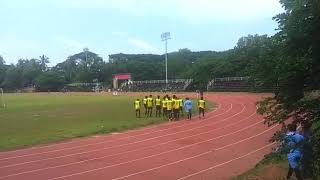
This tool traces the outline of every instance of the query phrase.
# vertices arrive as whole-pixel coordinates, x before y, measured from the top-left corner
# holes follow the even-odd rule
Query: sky
[[[233,48],[240,37],[250,34],[265,34],[272,35],[276,33],[277,23],[271,18],[283,10],[278,0],[0,0],[0,55],[5,59],[6,63],[15,63],[21,58],[36,58],[43,54],[50,58],[50,65],[54,65],[65,60],[70,55],[81,52],[85,48],[100,55],[107,61],[109,54],[122,53],[164,54],[164,44],[159,36],[164,32],[171,32],[171,38],[168,43],[168,51],[170,52],[185,48],[195,51],[210,50],[221,51]]]

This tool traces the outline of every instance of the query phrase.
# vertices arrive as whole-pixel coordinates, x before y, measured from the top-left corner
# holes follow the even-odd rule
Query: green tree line
[[[49,58],[44,55],[37,58],[27,59],[19,59],[16,64],[5,64],[5,60],[0,56],[0,86],[6,90],[15,90],[30,86],[35,86],[42,90],[47,90],[56,91],[62,88],[65,84],[76,83],[89,83],[98,81],[108,85],[112,84],[112,74],[123,73],[131,73],[134,80],[160,80],[165,78],[165,66],[164,55],[144,54],[115,54],[109,55],[109,59],[105,60],[95,53],[90,51],[84,51],[70,56],[64,61],[52,67],[48,68]],[[272,38],[265,35],[261,36],[257,35],[248,35],[250,36],[240,38],[238,44],[232,49],[220,52],[208,51],[193,52],[186,48],[168,54],[168,75],[169,79],[192,78],[200,86],[204,86],[211,79],[215,77],[240,76],[246,76],[250,75],[250,69],[257,59],[260,59],[265,50],[266,43],[270,43]]]
[[[279,0],[284,8],[284,12],[275,16],[274,20],[278,22],[277,33],[271,37],[266,35],[250,35],[240,38],[234,48],[222,52],[208,51],[193,52],[188,49],[183,49],[168,54],[168,73],[170,79],[183,78],[192,78],[198,88],[203,88],[209,80],[215,77],[242,76],[250,76],[258,80],[266,86],[275,86],[280,87],[274,92],[275,96],[260,102],[259,112],[265,115],[267,124],[286,123],[290,119],[296,122],[301,122],[305,124],[311,124],[313,135],[311,139],[312,149],[312,158],[311,162],[314,179],[318,179],[320,170],[320,102],[319,95],[313,95],[312,92],[319,92],[320,86],[320,0]],[[132,73],[134,80],[165,79],[165,68],[164,55],[142,54],[111,54],[108,61],[104,60],[94,52],[87,51],[72,55],[62,62],[51,68],[46,67],[49,60],[45,55],[32,59],[20,59],[17,64],[6,65],[4,59],[0,56],[0,87],[10,90],[21,88],[31,84],[47,89],[59,90],[65,84],[76,82],[92,82],[97,80],[106,84],[111,84],[112,75],[118,73]],[[280,140],[276,135],[274,140]]]
[[[304,175],[316,179],[320,179],[320,97],[319,93],[320,87],[320,0],[279,0],[286,11],[273,17],[278,23],[278,31],[266,45],[261,57],[252,62],[248,65],[252,75],[269,84],[276,83],[279,87],[274,97],[268,98],[260,102],[259,112],[265,115],[266,121],[269,125],[280,123],[285,127],[285,124],[292,123],[302,123],[304,133],[311,134],[310,141],[306,143],[306,147],[310,147],[304,149],[304,159],[303,163]],[[273,141],[281,140],[281,131],[274,136]],[[287,130],[284,127],[282,131]]]

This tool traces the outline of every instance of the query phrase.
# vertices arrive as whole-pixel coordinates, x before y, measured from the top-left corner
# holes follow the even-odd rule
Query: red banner
[[[117,74],[113,76],[114,79],[121,80],[131,80],[131,74],[130,73],[127,73],[123,74]]]

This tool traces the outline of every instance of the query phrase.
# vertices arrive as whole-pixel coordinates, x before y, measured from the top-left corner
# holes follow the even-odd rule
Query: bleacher
[[[133,81],[124,83],[120,86],[122,91],[141,92],[154,92],[171,91],[175,92],[184,91],[187,87],[192,81],[191,79],[177,79],[173,80],[168,80],[168,83],[166,87],[166,81],[164,80],[158,80],[138,81]]]
[[[249,91],[253,89],[254,85],[251,81],[250,83],[250,78],[248,77],[228,77],[224,78],[215,78],[208,83],[207,88],[208,91],[229,91],[234,92]]]
[[[102,91],[103,88],[101,83],[74,83],[66,85],[63,89],[63,91],[76,92],[98,92]]]
[[[261,82],[256,79],[252,79],[249,77],[226,77],[224,78],[215,78],[210,81],[207,85],[207,90],[209,91],[236,92],[249,92],[247,91],[254,92],[276,92],[278,88],[277,86],[267,85],[262,84]]]

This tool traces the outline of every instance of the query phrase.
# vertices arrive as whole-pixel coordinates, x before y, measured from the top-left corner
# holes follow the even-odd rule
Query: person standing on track
[[[143,98],[143,103],[145,111],[145,117],[147,117],[148,113],[147,103],[148,99],[148,96],[145,96],[144,100]]]
[[[148,117],[152,117],[153,105],[153,99],[151,94],[148,99],[147,97],[147,115]]]
[[[168,95],[167,95],[163,97],[162,104],[163,113],[163,117],[167,117],[167,107]]]
[[[136,117],[140,118],[141,116],[140,115],[141,103],[139,99],[136,99],[134,103]]]
[[[188,117],[187,118],[191,120],[192,115],[192,111],[193,105],[192,101],[187,97],[185,102],[184,103],[184,107]]]
[[[179,101],[180,111],[179,112],[183,118],[184,114],[183,111],[184,103],[182,98],[179,98],[178,101]]]
[[[288,132],[285,137],[285,147],[288,152],[287,156],[289,164],[289,168],[287,176],[287,179],[290,179],[293,173],[294,172],[296,176],[297,180],[303,180],[302,174],[300,170],[301,166],[301,162],[303,154],[302,152],[303,152],[302,148],[305,140],[303,136],[296,132],[297,127],[296,124],[289,124],[288,127]]]
[[[169,121],[172,121],[172,112],[173,104],[172,99],[168,96],[167,98],[169,99],[166,101],[167,105],[167,111],[166,111]]]
[[[179,120],[179,116],[180,106],[179,101],[177,96],[173,95],[173,110],[174,120],[177,120],[175,121]]]
[[[201,96],[201,98],[198,102],[199,116],[200,119],[201,117],[201,113],[203,118],[204,117],[206,104],[203,98],[203,96]]]
[[[155,99],[156,113],[156,117],[161,117],[161,100],[160,96],[156,96],[158,97]]]

